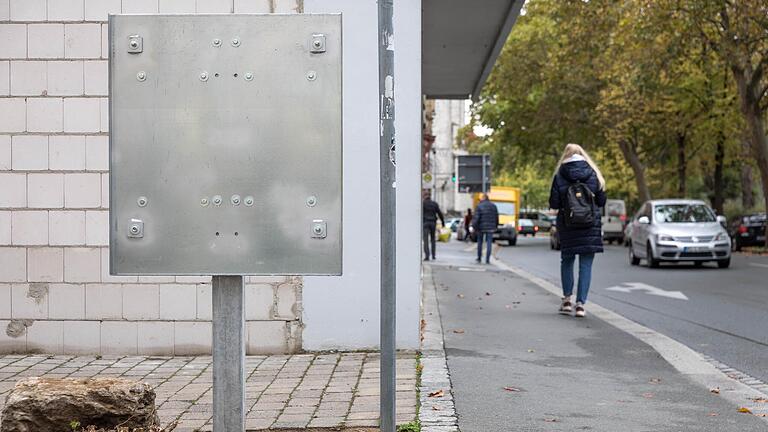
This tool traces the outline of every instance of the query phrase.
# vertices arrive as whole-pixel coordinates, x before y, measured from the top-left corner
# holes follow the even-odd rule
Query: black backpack
[[[586,228],[594,226],[596,209],[595,204],[595,195],[586,184],[577,181],[568,187],[565,203],[565,212],[564,217],[565,225],[570,228]]]

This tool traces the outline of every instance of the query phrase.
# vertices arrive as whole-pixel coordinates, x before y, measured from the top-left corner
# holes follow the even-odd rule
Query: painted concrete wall
[[[432,134],[436,137],[433,145],[432,170],[434,178],[434,188],[433,197],[445,212],[452,211],[464,212],[466,201],[461,199],[457,202],[456,183],[452,182],[451,177],[455,170],[455,157],[456,153],[454,150],[456,137],[459,129],[466,124],[465,115],[466,102],[462,100],[436,100],[434,118],[432,124]],[[468,202],[471,206],[471,198]]]
[[[375,0],[304,0],[305,12],[342,12],[344,40],[344,253],[344,276],[331,278],[305,277],[303,296],[304,327],[303,340],[305,349],[376,348],[379,341],[379,155],[379,127],[377,45],[377,5]],[[404,0],[396,2],[395,17],[395,85],[397,160],[397,264],[398,348],[416,349],[419,345],[420,262],[419,258],[420,224],[421,57],[421,2],[417,0]]]

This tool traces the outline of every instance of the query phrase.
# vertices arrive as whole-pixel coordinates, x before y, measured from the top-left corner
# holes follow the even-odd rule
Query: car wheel
[[[646,260],[649,268],[658,268],[659,266],[659,260],[654,258],[653,255],[652,247],[650,243],[648,243],[647,246],[647,251]]]
[[[724,269],[729,267],[730,265],[731,259],[729,258],[721,260],[717,260],[718,268]]]
[[[632,246],[628,242],[629,250],[629,258],[630,264],[634,266],[639,265],[640,261],[640,259],[635,256]]]
[[[618,245],[622,245],[624,244],[624,240],[623,238],[621,239],[617,239],[617,243]]]
[[[516,242],[517,238],[512,238],[514,239],[509,239],[508,241],[508,245],[511,246],[515,246],[516,244]]]

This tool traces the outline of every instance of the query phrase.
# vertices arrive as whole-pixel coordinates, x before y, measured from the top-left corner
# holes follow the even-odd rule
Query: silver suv
[[[731,255],[731,240],[724,226],[725,218],[717,215],[705,202],[697,200],[653,200],[645,203],[633,219],[629,248],[629,260],[632,265],[638,265],[641,259],[645,259],[649,267],[658,267],[661,261],[679,262],[684,261],[694,262],[698,266],[708,261],[715,261],[721,269],[729,267]]]

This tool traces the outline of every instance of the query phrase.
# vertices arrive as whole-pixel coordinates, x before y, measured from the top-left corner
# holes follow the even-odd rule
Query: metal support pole
[[[393,0],[378,0],[378,26],[379,44],[378,48],[380,108],[380,206],[381,228],[380,234],[381,250],[380,278],[381,282],[380,313],[380,347],[381,351],[380,370],[380,432],[396,432],[396,345],[395,341],[396,327],[396,197],[395,183],[396,179],[395,159],[394,98],[394,46],[393,23]]]
[[[487,188],[486,179],[486,161],[487,155],[483,153],[482,158],[482,190],[483,194],[488,192]]]
[[[213,276],[212,281],[213,393],[213,432],[245,432],[245,325],[243,276]]]

